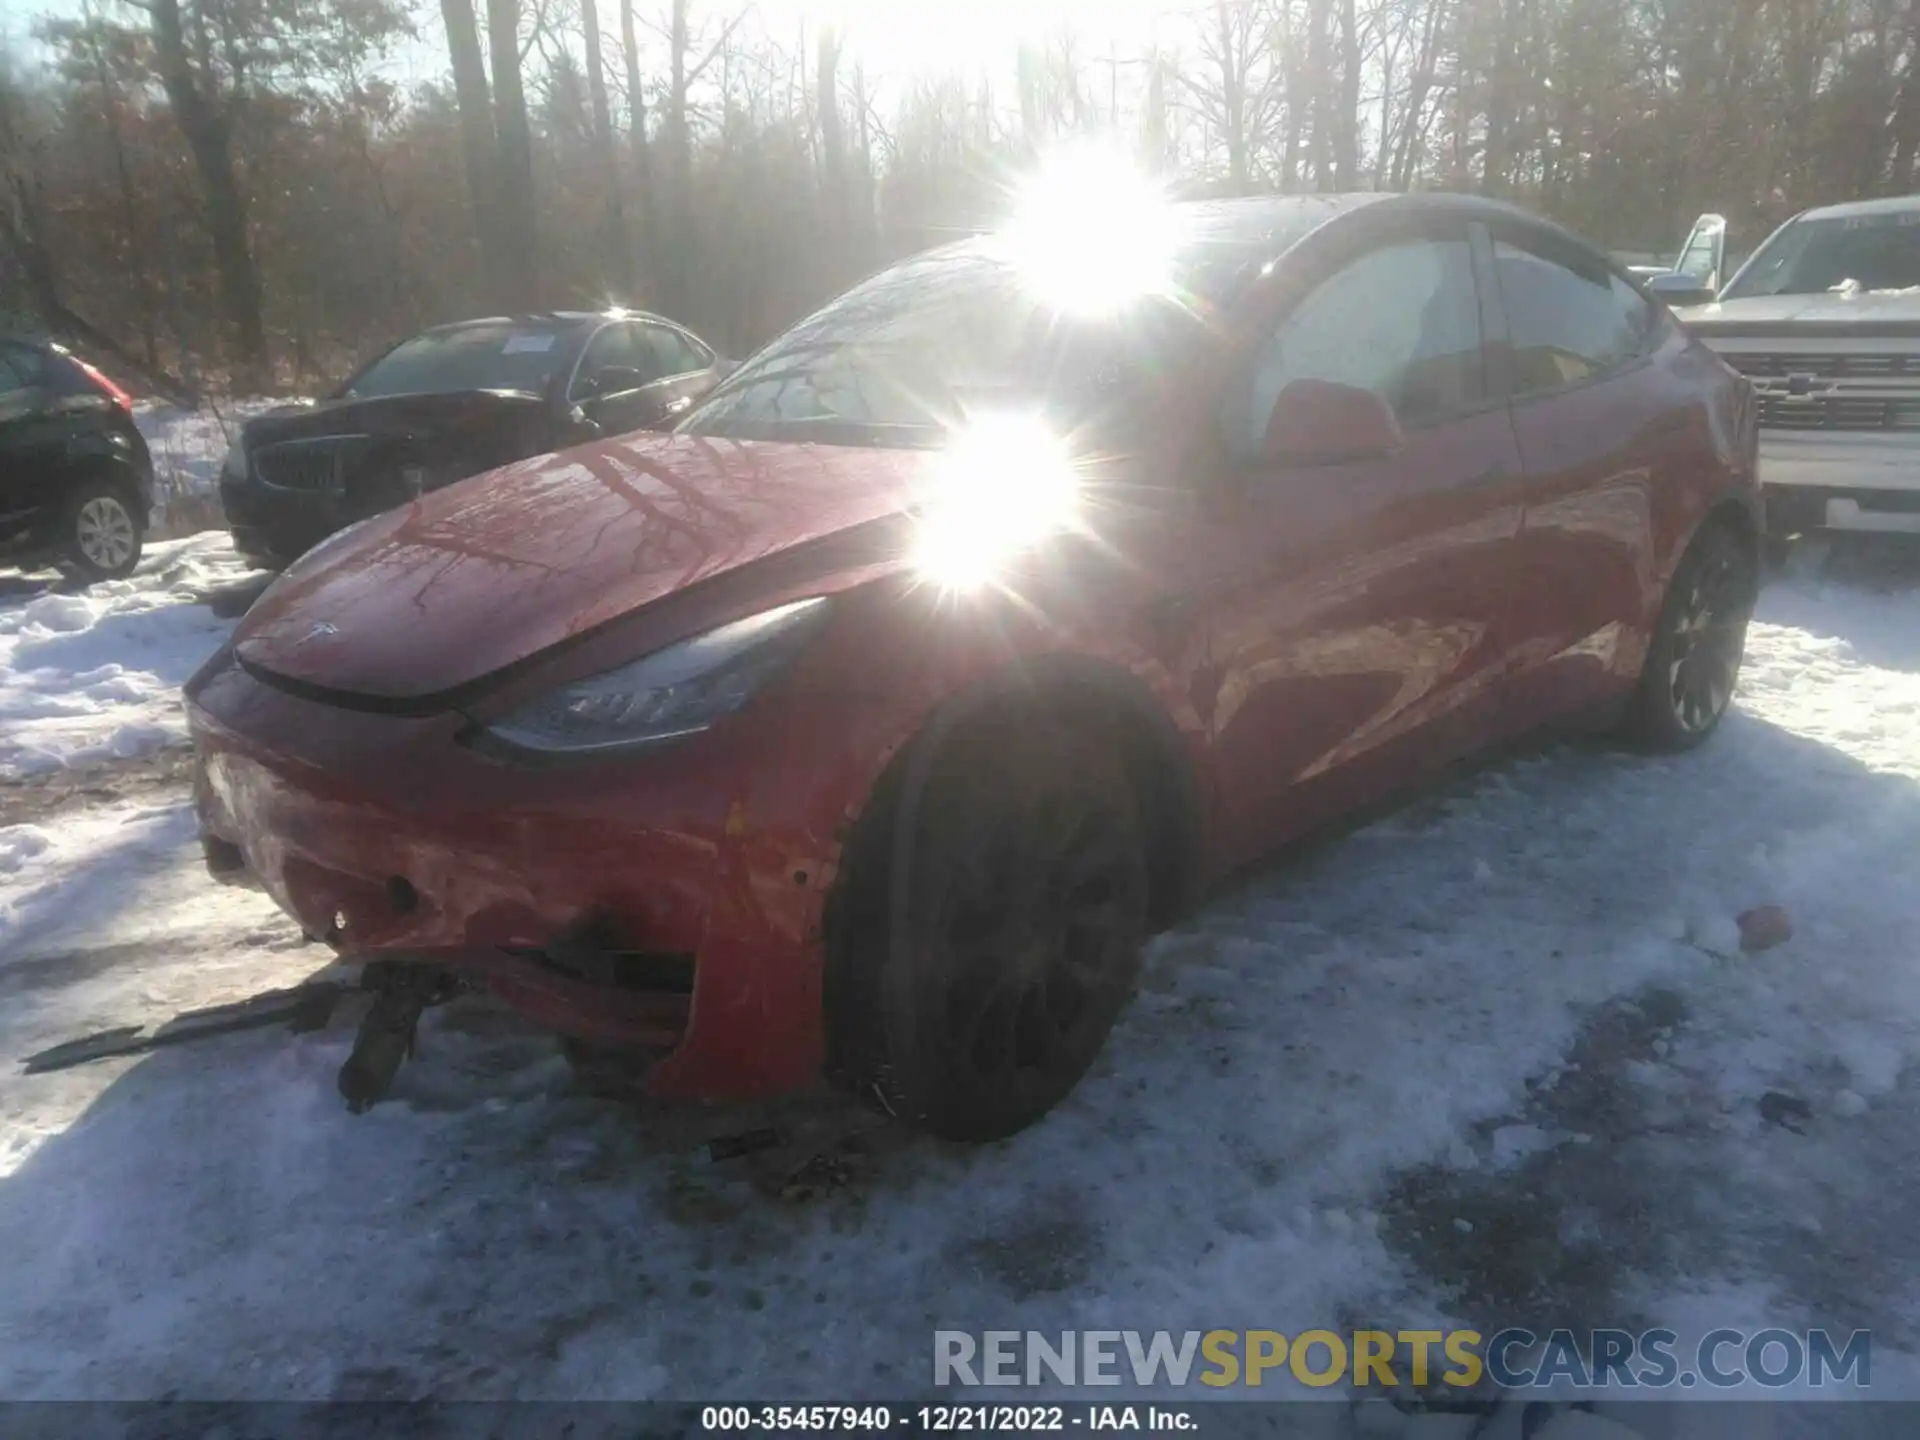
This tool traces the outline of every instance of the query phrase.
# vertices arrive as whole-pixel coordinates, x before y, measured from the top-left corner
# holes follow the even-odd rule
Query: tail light
[[[73,356],[68,356],[72,363],[116,405],[131,415],[133,408],[133,397],[92,364]]]

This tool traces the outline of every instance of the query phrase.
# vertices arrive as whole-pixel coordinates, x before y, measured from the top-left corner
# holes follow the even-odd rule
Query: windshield
[[[539,394],[545,391],[566,351],[564,332],[557,328],[500,320],[422,334],[400,344],[349,380],[339,393],[348,399],[479,389],[517,390]]]
[[[1724,293],[1722,299],[1777,295],[1814,294],[1837,290],[1891,291],[1920,287],[1920,210],[1865,215],[1798,220],[1789,224],[1763,246]]]
[[[1185,256],[1176,283],[1188,301],[1144,300],[1111,318],[1067,320],[1042,305],[990,242],[972,241],[926,253],[874,276],[791,329],[753,358],[680,427],[683,433],[758,439],[804,439],[836,444],[935,445],[970,408],[1011,404],[1046,408],[1061,425],[1081,426],[1125,409],[1115,406],[1156,374],[1165,372],[1204,330],[1191,307],[1194,299],[1219,303],[1251,274],[1256,252],[1246,247],[1208,247]]]

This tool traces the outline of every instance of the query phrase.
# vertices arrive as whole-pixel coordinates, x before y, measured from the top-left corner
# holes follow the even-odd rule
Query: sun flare
[[[999,235],[1008,255],[1038,299],[1064,313],[1082,315],[1108,314],[1143,296],[1169,293],[1180,239],[1179,213],[1164,190],[1118,150],[1085,142],[1053,152],[1015,189],[1013,211]]]
[[[1079,480],[1065,443],[1039,417],[1021,412],[973,416],[932,460],[928,491],[919,511],[913,554],[914,568],[928,580],[950,590],[972,589],[994,578],[1009,559],[1075,523],[1079,509]]]

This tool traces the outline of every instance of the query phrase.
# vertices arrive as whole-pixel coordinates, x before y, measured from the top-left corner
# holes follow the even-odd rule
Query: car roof
[[[1373,206],[1391,210],[1473,215],[1487,219],[1513,219],[1533,225],[1552,225],[1540,216],[1513,205],[1486,197],[1441,191],[1398,192],[1384,191],[1293,195],[1272,195],[1180,202],[1178,208],[1201,238],[1233,243],[1257,244],[1271,232],[1300,233],[1303,222],[1324,221]]]
[[[1181,239],[1179,265],[1214,269],[1225,288],[1237,285],[1261,265],[1337,222],[1369,214],[1442,217],[1508,224],[1555,235],[1605,261],[1605,251],[1556,222],[1505,201],[1445,191],[1374,191],[1254,196],[1176,201],[1172,207],[1180,217]],[[982,227],[959,239],[896,262],[896,267],[912,265],[927,257],[969,252],[979,253],[994,231]]]
[[[572,330],[609,320],[638,320],[672,325],[676,328],[684,328],[666,317],[642,310],[626,309],[610,309],[599,312],[557,310],[479,317],[433,326],[420,331],[418,335],[446,335],[481,326],[516,325],[566,330]]]
[[[1343,193],[1339,194],[1269,195],[1181,202],[1177,207],[1189,235],[1201,243],[1255,246],[1277,232],[1297,233],[1304,226],[1395,197],[1382,193]]]
[[[1850,202],[1815,208],[1801,212],[1797,219],[1818,219],[1849,218],[1920,210],[1920,195],[1907,195]]]
[[[1274,194],[1177,201],[1174,207],[1181,217],[1189,242],[1199,246],[1256,249],[1275,236],[1297,238],[1325,222],[1370,208],[1467,215],[1485,219],[1505,219],[1559,230],[1554,223],[1520,207],[1486,197],[1441,191],[1371,191],[1297,194]],[[953,242],[960,247],[991,233],[992,227],[984,226],[968,231],[969,239]]]

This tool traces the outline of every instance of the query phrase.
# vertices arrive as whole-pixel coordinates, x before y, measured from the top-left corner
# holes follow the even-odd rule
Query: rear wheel
[[[1627,737],[1652,750],[1680,751],[1700,744],[1717,728],[1730,703],[1742,661],[1747,628],[1757,594],[1758,564],[1752,549],[1728,525],[1712,524],[1695,538],[1672,579],[1627,718]]]
[[[861,1038],[880,1097],[893,1112],[946,1139],[985,1141],[1013,1134],[1040,1118],[1072,1090],[1096,1057],[1137,983],[1148,914],[1149,878],[1140,814],[1117,749],[1029,716],[1003,718],[971,727],[944,744],[907,823],[905,869],[889,879],[890,946],[881,947],[856,983],[869,990],[858,1010],[874,1033]]]
[[[95,482],[81,487],[70,499],[63,515],[63,566],[85,581],[122,578],[132,573],[141,556],[144,528],[124,491],[109,482]]]

